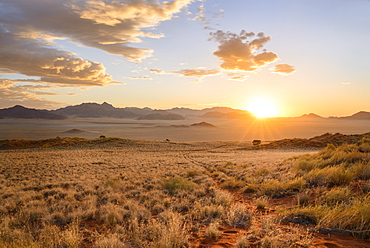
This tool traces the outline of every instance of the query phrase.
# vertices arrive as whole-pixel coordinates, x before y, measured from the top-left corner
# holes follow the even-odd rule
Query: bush
[[[163,186],[163,188],[167,190],[171,193],[174,193],[180,190],[190,190],[196,188],[197,185],[194,183],[186,179],[179,177],[175,177],[164,181]]]
[[[218,222],[215,222],[211,223],[208,227],[205,232],[205,236],[208,238],[216,238],[220,236],[221,234],[219,230],[219,224]]]
[[[338,185],[336,186],[343,185],[348,185],[354,178],[354,174],[350,171],[343,168],[343,166],[337,166],[335,167],[331,167],[326,170],[327,176],[327,183],[333,185]]]
[[[351,197],[351,191],[348,187],[344,187],[342,188],[334,188],[327,192],[319,198],[319,201],[322,203],[330,205],[335,205],[342,202],[349,201]]]
[[[252,217],[252,213],[248,211],[246,206],[242,204],[236,204],[232,206],[231,207],[227,213],[227,223],[231,226],[239,226],[248,227],[251,225]]]
[[[258,198],[254,201],[257,208],[258,209],[264,209],[268,206],[269,202],[269,200],[270,200],[268,196],[262,196]]]

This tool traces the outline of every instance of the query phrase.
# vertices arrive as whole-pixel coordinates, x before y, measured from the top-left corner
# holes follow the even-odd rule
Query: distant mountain
[[[140,114],[135,111],[130,111],[123,109],[113,107],[113,106],[105,102],[101,104],[95,103],[83,103],[79,105],[71,106],[66,107],[51,111],[53,113],[57,114],[71,117],[90,118],[135,118],[141,116]]]
[[[155,110],[147,107],[145,108],[129,107],[121,108],[117,108],[106,102],[101,104],[95,103],[83,103],[78,105],[70,106],[54,110],[44,110],[32,109],[17,105],[13,107],[4,109],[0,109],[0,119],[5,118],[45,119],[64,119],[68,117],[91,118],[128,118],[142,120],[182,120],[186,117],[206,118],[225,119],[253,119],[256,117],[248,111],[230,108],[228,107],[215,107],[199,110],[187,108],[175,108],[164,110]],[[361,111],[350,116],[340,117],[333,117],[325,118],[313,113],[307,114],[294,118],[318,120],[323,119],[364,120],[370,120],[370,112]]]
[[[126,111],[131,112],[138,115],[147,115],[151,113],[152,113],[153,109],[149,108],[145,108],[129,107],[124,107],[126,108],[122,108],[120,109]]]
[[[224,112],[214,111],[208,112],[202,115],[201,117],[206,118],[214,118],[231,119],[242,119],[249,118],[247,119],[254,118],[254,117],[250,112],[246,111],[239,110],[235,110],[231,112]]]
[[[194,123],[189,126],[194,127],[202,127],[211,128],[209,127],[213,128],[217,126],[214,125],[206,122],[201,122],[199,123]]]
[[[20,105],[16,105],[16,106],[9,108],[4,109],[0,109],[0,119],[7,118],[12,118],[33,119],[42,119],[59,120],[66,119],[66,117],[61,115],[54,114],[47,111],[27,108]]]
[[[359,112],[354,114],[350,116],[345,117],[341,117],[340,119],[344,119],[359,120],[370,120],[370,112],[362,111]]]
[[[312,113],[308,114],[305,114],[297,118],[305,118],[306,119],[313,118],[317,119],[322,118],[324,118],[316,114]]]
[[[171,113],[166,112],[168,111],[153,111],[155,112],[147,115],[141,116],[136,119],[141,120],[182,120],[186,119],[182,116],[177,114]]]
[[[238,111],[242,111],[240,110],[239,110],[227,107],[214,107],[210,108],[206,108],[201,110],[197,110],[188,108],[173,108],[165,111],[172,113],[178,114],[184,116],[190,116],[188,117],[195,116],[201,116],[207,113],[212,112],[228,113]]]

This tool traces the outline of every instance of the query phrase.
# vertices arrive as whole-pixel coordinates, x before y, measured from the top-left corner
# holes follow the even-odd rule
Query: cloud
[[[159,69],[150,69],[149,71],[153,73],[160,74],[165,74],[167,73],[163,70]]]
[[[145,76],[141,76],[143,77],[125,77],[128,79],[134,79],[149,80],[153,80],[153,78]]]
[[[197,20],[201,21],[203,25],[207,25],[211,22],[209,20],[205,18],[204,8],[204,4],[201,4],[197,9],[197,13],[195,17],[191,20]]]
[[[293,66],[286,64],[277,64],[279,65],[274,65],[276,66],[272,69],[273,71],[273,72],[285,75],[288,75],[294,73],[296,71]]]
[[[50,92],[40,91],[40,90],[53,88],[52,86],[42,85],[16,85],[17,81],[15,81],[4,79],[0,79],[0,107],[5,108],[3,107],[8,107],[13,106],[19,104],[29,106],[27,107],[48,108],[62,105],[61,103],[43,98],[39,98],[38,96],[43,95],[57,95],[56,93]]]
[[[103,86],[114,82],[109,74],[105,74],[105,67],[100,63],[81,59],[65,51],[61,51],[49,46],[42,40],[36,40],[20,37],[0,27],[0,67],[9,72],[19,73],[24,75],[40,77],[41,81],[59,84],[64,84],[76,86]]]
[[[192,69],[183,69],[178,71],[172,72],[170,73],[175,74],[179,74],[188,77],[202,77],[200,78],[207,76],[216,75],[220,74],[220,70],[216,69],[212,69],[208,70],[204,68],[196,68]]]
[[[202,78],[208,76],[217,75],[221,73],[222,72],[218,69],[210,69],[208,70],[202,67],[198,67],[200,68],[188,69],[184,69],[177,71],[170,72],[166,72],[160,69],[150,69],[150,72],[158,74],[174,74],[181,75],[187,77],[195,77]]]
[[[210,32],[211,38],[209,39],[220,43],[218,50],[213,53],[221,60],[222,60],[221,69],[228,70],[251,71],[255,71],[259,68],[274,62],[278,59],[278,55],[272,52],[268,52],[264,50],[260,51],[263,47],[271,38],[270,36],[266,36],[262,33],[258,33],[256,36],[253,32],[248,33],[243,29],[240,34],[236,34],[229,32],[224,32],[219,30],[216,32]],[[256,37],[252,41],[247,41],[252,37]]]
[[[228,78],[229,80],[240,81],[242,82],[246,80],[246,78],[247,80],[249,76],[247,75],[245,75],[237,73],[229,73],[226,75],[230,78]]]
[[[58,38],[68,39],[79,44],[100,49],[112,54],[121,55],[132,61],[139,61],[144,58],[151,56],[153,51],[149,49],[139,48],[131,46],[132,43],[140,43],[143,37],[156,38],[163,37],[163,34],[157,34],[146,30],[153,29],[159,25],[159,23],[173,18],[175,14],[195,0],[185,0],[163,1],[164,2],[136,0],[122,2],[111,0],[60,0],[56,1],[34,0],[2,0],[0,11],[0,22],[14,34],[29,39],[41,38],[51,40]]]

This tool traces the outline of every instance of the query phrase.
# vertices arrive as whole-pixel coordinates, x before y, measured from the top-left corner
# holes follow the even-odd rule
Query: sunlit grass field
[[[341,231],[363,239],[370,239],[370,138],[365,138],[353,144],[329,145],[323,149],[261,149],[248,143],[228,142],[206,142],[186,143],[163,141],[142,141],[103,137],[93,140],[74,138],[59,138],[40,141],[15,140],[1,141],[0,165],[0,247],[158,247],[162,248],[191,247],[203,247],[208,242],[221,242],[225,234],[233,233],[228,247],[308,247],[314,243],[316,231],[324,230],[328,232]],[[277,201],[285,199],[282,206]],[[289,229],[280,228],[286,224]]]

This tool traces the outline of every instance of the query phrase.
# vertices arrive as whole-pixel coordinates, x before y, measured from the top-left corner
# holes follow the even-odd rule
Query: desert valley
[[[116,109],[107,103],[74,105],[74,114],[65,116],[19,106],[2,110],[0,150],[0,199],[0,247],[94,247],[98,248],[123,247],[156,247],[161,248],[200,247],[370,247],[370,173],[370,138],[368,112],[362,112],[351,117],[323,118],[313,114],[292,118],[269,118],[260,120],[243,111],[226,108],[213,109],[196,114],[192,110],[156,111],[147,109],[144,116],[112,117],[103,109],[102,116],[96,116],[100,108]],[[76,111],[80,107],[91,107],[90,117],[88,110]],[[179,115],[181,111],[187,111],[187,115]]]
[[[0,0],[0,248],[370,248],[370,76],[369,69],[370,47],[370,1],[324,0],[81,0]]]
[[[370,112],[361,111],[350,116],[324,118],[314,114],[307,114],[298,117],[286,118],[279,117],[259,119],[254,117],[250,112],[242,110],[223,107],[218,107],[200,110],[181,108],[175,108],[167,110],[155,110],[148,108],[117,108],[105,102],[101,104],[95,103],[85,103],[51,111],[33,109],[17,106],[5,109],[0,109],[0,139],[43,139],[57,137],[80,137],[93,139],[101,136],[131,139],[183,141],[251,141],[255,139],[270,141],[287,138],[309,138],[326,133],[361,134],[369,131],[370,123]]]

